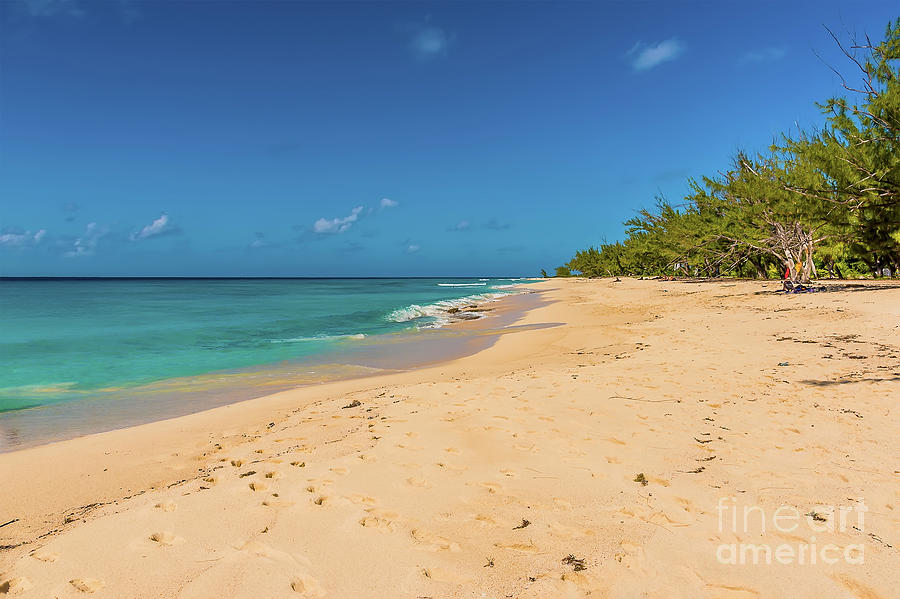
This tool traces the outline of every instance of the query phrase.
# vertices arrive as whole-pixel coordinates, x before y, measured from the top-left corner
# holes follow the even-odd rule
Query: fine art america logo
[[[833,506],[821,506],[802,515],[796,507],[783,505],[771,511],[757,505],[738,505],[736,497],[721,497],[717,506],[719,533],[765,534],[768,530],[782,533],[794,539],[809,539],[791,543],[772,544],[764,543],[723,543],[717,547],[716,556],[719,563],[732,565],[761,564],[807,565],[845,563],[864,564],[864,543],[839,546],[832,543],[817,543],[815,534],[855,531],[861,533],[865,532],[864,517],[868,509],[862,498],[849,505]]]

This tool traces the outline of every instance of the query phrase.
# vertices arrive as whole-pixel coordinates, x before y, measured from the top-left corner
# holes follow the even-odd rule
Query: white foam
[[[477,287],[484,286],[487,284],[479,282],[480,283],[438,283],[437,286],[448,287]]]
[[[471,295],[455,299],[443,300],[430,304],[421,305],[413,304],[390,312],[386,317],[388,321],[401,323],[415,321],[421,319],[432,319],[416,325],[421,328],[439,328],[452,321],[452,315],[447,312],[452,308],[459,308],[476,303],[494,302],[510,293],[505,293],[487,293]],[[484,314],[473,313],[480,317]]]
[[[290,343],[314,341],[336,340],[345,339],[353,339],[358,340],[365,339],[366,335],[364,334],[345,334],[343,335],[328,335],[306,336],[282,339],[269,339],[270,343]]]

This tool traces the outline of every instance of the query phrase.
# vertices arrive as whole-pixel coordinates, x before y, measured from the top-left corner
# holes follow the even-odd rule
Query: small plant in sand
[[[813,521],[820,522],[824,522],[828,519],[815,511],[812,510],[805,514],[805,516],[810,517]]]
[[[575,557],[573,554],[570,554],[562,560],[563,565],[564,564],[573,566],[573,571],[578,571],[585,570],[586,568],[584,559]]]
[[[633,480],[635,482],[639,483],[643,486],[647,486],[649,482],[645,476],[644,473],[640,472],[642,473],[637,474]]]

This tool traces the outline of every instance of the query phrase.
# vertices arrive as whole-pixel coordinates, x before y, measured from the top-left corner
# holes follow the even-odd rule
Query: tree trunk
[[[785,278],[792,282],[796,282],[797,278],[795,270],[795,265],[794,261],[790,258],[782,258],[782,264],[787,274]]]
[[[756,277],[759,278],[768,279],[768,275],[765,266],[763,257],[758,256],[755,259],[750,257],[750,262],[754,267],[756,271]]]

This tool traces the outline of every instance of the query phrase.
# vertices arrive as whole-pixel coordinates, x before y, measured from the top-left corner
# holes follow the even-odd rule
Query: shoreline
[[[220,426],[229,432],[236,417],[232,412],[243,412],[255,420],[257,429],[263,429],[271,411],[283,411],[298,401],[304,404],[315,403],[318,396],[356,392],[371,385],[386,386],[394,379],[406,375],[427,379],[431,371],[470,358],[490,348],[504,333],[504,329],[522,320],[535,306],[509,306],[539,291],[526,291],[497,299],[498,309],[493,316],[501,316],[506,325],[499,329],[484,327],[492,319],[461,320],[440,328],[408,333],[460,332],[472,344],[479,343],[474,350],[471,345],[462,354],[431,360],[405,370],[388,370],[352,377],[334,379],[256,396],[172,417],[153,420],[0,452],[0,480],[15,481],[7,485],[8,498],[29,499],[16,507],[0,504],[0,519],[15,512],[16,526],[26,530],[43,530],[37,536],[49,532],[47,515],[69,513],[79,504],[95,507],[135,496],[168,484],[175,479],[171,472],[190,472],[195,458],[183,460],[182,452],[193,452],[204,429]],[[71,479],[56,481],[73,491],[86,484],[96,485],[102,474],[116,469],[115,480],[109,487],[83,489],[67,501],[54,501],[52,493],[40,494],[36,503],[29,489],[31,483],[11,473],[34,461],[49,466],[53,476],[66,475]],[[157,454],[155,463],[148,465],[141,456],[156,448],[158,434],[166,434],[179,441],[171,445],[171,454]],[[7,552],[23,541],[7,535],[16,529],[0,527],[0,572]],[[82,466],[86,463],[105,463],[105,468]],[[145,469],[141,472],[132,470],[137,464]],[[506,334],[518,331],[513,327]]]
[[[371,336],[309,356],[298,359],[160,380],[123,389],[119,392],[0,413],[0,454],[12,452],[74,438],[176,418],[239,402],[262,398],[283,391],[333,382],[404,371],[460,358],[485,348],[530,306],[522,297],[530,293],[526,286],[520,286],[518,291],[476,304],[446,309],[448,322],[439,326]]]
[[[900,447],[895,396],[900,377],[900,288],[876,284],[824,294],[778,295],[779,282],[681,282],[571,279],[536,283],[544,304],[529,311],[491,346],[470,356],[422,368],[292,390],[183,417],[0,455],[0,472],[6,487],[0,506],[0,521],[20,519],[0,529],[0,545],[22,545],[0,549],[0,572],[28,597],[82,597],[74,580],[92,588],[96,597],[242,597],[522,596],[672,596],[673,589],[688,597],[774,596],[817,597],[847,593],[858,598],[887,597],[899,582],[894,459]],[[864,499],[867,510],[863,530],[811,531],[803,517],[796,532],[720,529],[716,509],[723,498],[771,513],[784,506],[834,522],[847,497]],[[759,544],[809,543],[812,534],[819,546],[864,545],[866,562],[793,566],[721,563],[718,546],[749,541]]]

